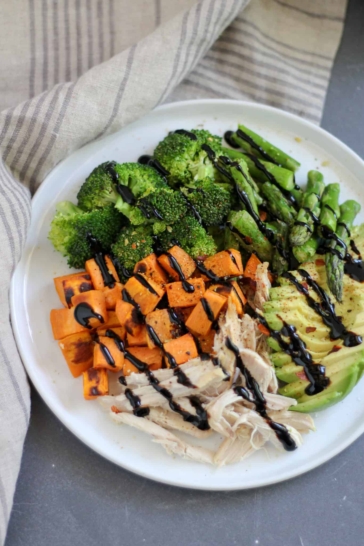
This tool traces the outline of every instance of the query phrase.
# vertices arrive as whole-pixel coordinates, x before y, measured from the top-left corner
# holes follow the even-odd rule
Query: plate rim
[[[137,469],[127,462],[122,463],[106,451],[88,440],[87,435],[82,433],[69,417],[67,412],[60,411],[56,404],[52,403],[52,398],[39,384],[36,368],[27,359],[26,348],[21,339],[21,328],[16,308],[19,298],[16,285],[20,281],[22,289],[20,299],[24,305],[25,276],[21,274],[23,268],[26,272],[28,260],[23,262],[25,243],[21,257],[13,273],[10,285],[9,297],[11,324],[18,351],[27,374],[36,390],[48,407],[60,422],[79,440],[99,455],[117,466],[140,476],[156,482],[186,489],[212,491],[246,490],[269,486],[289,480],[304,474],[320,466],[333,458],[346,449],[364,433],[364,420],[361,426],[356,427],[352,433],[339,444],[313,461],[311,460],[295,469],[288,471],[286,475],[278,477],[265,478],[263,482],[258,484],[236,485],[216,485],[208,486],[200,484],[195,485],[178,483],[168,478],[156,477],[150,472]],[[276,114],[293,120],[313,129],[338,146],[358,162],[364,170],[364,160],[344,142],[321,127],[305,119],[284,110],[261,103],[230,99],[206,99],[202,98],[168,103],[157,107],[142,117],[146,117],[154,112],[171,110],[188,105],[223,104],[242,106],[261,111],[272,111]],[[38,201],[50,183],[50,179],[74,153],[81,149],[75,150],[54,167],[47,175],[35,193],[31,201],[31,212],[38,205]],[[95,142],[102,145],[104,139],[121,132],[126,126]]]

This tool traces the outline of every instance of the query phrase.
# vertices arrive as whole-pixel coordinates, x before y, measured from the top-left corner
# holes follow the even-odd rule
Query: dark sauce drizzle
[[[166,177],[170,174],[168,170],[163,167],[158,160],[154,159],[152,156],[148,155],[143,155],[138,158],[138,163],[145,165],[147,165],[153,168],[158,171],[158,172],[161,176]]]
[[[236,364],[245,379],[246,387],[238,386],[234,388],[235,393],[248,401],[253,403],[257,412],[264,418],[267,423],[274,432],[286,451],[294,451],[297,447],[296,443],[289,433],[288,429],[283,425],[272,420],[267,413],[267,404],[263,394],[258,384],[244,364],[237,346],[227,337],[226,342],[226,347],[235,354]]]
[[[187,137],[191,140],[197,141],[197,136],[193,133],[184,129],[179,129],[174,131],[175,133],[183,135]]]
[[[253,139],[243,131],[239,129],[235,132],[238,137],[246,142],[255,150],[267,161],[275,164],[279,166],[279,163],[268,154],[262,147],[255,143]],[[233,141],[232,137],[234,133],[231,131],[227,131],[224,135],[226,142],[232,147],[237,148],[241,148],[238,144]]]
[[[74,313],[74,317],[77,322],[82,326],[89,329],[92,329],[92,327],[89,323],[90,318],[96,318],[102,323],[104,323],[104,318],[99,314],[94,312],[92,308],[87,302],[82,302],[75,306]]]
[[[114,287],[116,281],[113,276],[109,271],[106,263],[104,255],[103,250],[99,241],[98,241],[89,231],[86,236],[94,256],[95,261],[99,268],[103,279],[104,285],[111,288]]]
[[[208,417],[206,411],[197,397],[193,396],[189,397],[190,403],[196,410],[196,416],[183,409],[178,403],[174,401],[172,393],[167,389],[160,386],[160,382],[149,368],[147,364],[143,362],[131,354],[126,350],[123,342],[119,336],[111,330],[107,330],[105,336],[112,338],[115,342],[117,347],[132,364],[141,372],[145,373],[151,386],[160,394],[168,400],[171,410],[181,415],[183,420],[192,424],[201,430],[208,430],[210,427],[208,423]],[[139,417],[146,417],[150,412],[149,407],[142,407],[140,398],[134,394],[129,387],[124,393],[133,408],[133,413]],[[194,388],[194,386],[184,372],[178,368],[174,370],[174,374],[177,378],[177,382],[189,388]],[[122,376],[122,382],[125,386],[125,378]]]
[[[142,286],[144,286],[148,291],[154,295],[158,296],[158,294],[155,289],[151,286],[145,277],[139,273],[135,273],[134,276]]]
[[[341,317],[336,316],[335,307],[327,293],[312,278],[306,270],[302,269],[298,269],[299,274],[305,279],[307,283],[319,297],[321,301],[319,302],[315,301],[309,293],[308,289],[301,283],[289,272],[285,272],[282,276],[288,279],[297,289],[301,293],[305,296],[308,304],[322,319],[326,326],[328,326],[330,330],[330,338],[334,340],[341,338],[343,340],[344,346],[349,347],[357,346],[363,342],[362,337],[354,333],[347,330],[343,324]]]
[[[296,329],[293,325],[289,325],[283,322],[284,325],[281,331],[272,330],[263,316],[259,314],[250,307],[249,311],[261,324],[267,328],[272,338],[276,340],[283,352],[289,355],[295,364],[303,367],[306,377],[310,384],[306,387],[305,392],[308,395],[314,395],[320,393],[330,384],[330,380],[325,375],[326,371],[325,366],[313,362],[311,354],[308,351],[304,342],[297,333]],[[289,338],[289,344],[283,339],[283,335]]]
[[[186,280],[185,276],[178,262],[174,256],[168,252],[165,254],[167,254],[171,268],[177,273],[182,283],[182,286],[184,290],[188,293],[192,293],[195,291],[195,287],[190,283]]]

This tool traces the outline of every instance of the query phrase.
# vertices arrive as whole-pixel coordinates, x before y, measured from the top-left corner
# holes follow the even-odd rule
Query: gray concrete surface
[[[16,493],[6,546],[97,546],[145,546],[223,546],[227,545],[262,546],[351,546],[363,544],[364,529],[363,506],[364,502],[363,437],[343,453],[320,468],[291,481],[267,488],[245,492],[211,493],[182,490],[154,483],[131,474],[102,459],[77,440],[50,412],[37,394],[33,390],[31,424],[25,445],[23,461]],[[364,155],[364,1],[350,0],[344,35],[332,76],[322,125],[345,142],[361,155]]]

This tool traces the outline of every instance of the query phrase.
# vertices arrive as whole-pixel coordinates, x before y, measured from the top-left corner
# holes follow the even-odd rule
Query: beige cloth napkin
[[[30,219],[30,193],[36,189],[50,170],[62,159],[86,143],[118,130],[164,101],[204,97],[221,97],[259,101],[286,109],[319,124],[333,60],[341,37],[346,6],[346,0],[252,0],[248,6],[248,0],[82,0],[15,0],[0,4],[0,183],[0,544],[4,541],[29,418],[30,405],[27,379],[15,345],[9,320],[8,289],[12,273],[21,255]]]

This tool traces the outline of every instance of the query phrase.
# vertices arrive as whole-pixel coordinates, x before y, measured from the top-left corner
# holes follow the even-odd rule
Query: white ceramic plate
[[[58,201],[66,199],[74,200],[81,184],[95,166],[107,160],[134,161],[143,153],[151,153],[156,144],[172,129],[204,127],[220,135],[242,122],[267,138],[300,161],[302,165],[297,174],[297,182],[304,183],[309,169],[322,170],[326,183],[339,181],[342,186],[341,200],[353,197],[364,205],[361,182],[364,178],[364,163],[359,157],[338,140],[321,129],[295,116],[273,108],[251,103],[217,100],[199,100],[171,104],[156,110],[143,119],[104,139],[86,146],[58,165],[43,183],[33,200],[32,209],[32,221],[22,259],[14,274],[11,291],[11,309],[13,326],[18,346],[29,376],[46,403],[67,428],[92,449],[116,464],[143,476],[162,482],[183,487],[212,490],[228,490],[250,488],[272,484],[304,473],[330,459],[352,443],[364,430],[364,381],[341,403],[314,416],[318,431],[304,437],[304,445],[294,453],[278,452],[272,449],[262,450],[246,461],[222,468],[216,468],[168,456],[160,446],[152,442],[148,436],[131,428],[114,424],[96,402],[84,401],[82,393],[82,378],[73,379],[52,334],[49,319],[49,311],[60,306],[53,284],[53,277],[69,273],[65,259],[55,252],[47,238],[50,223]],[[357,220],[364,221],[363,215]]]

